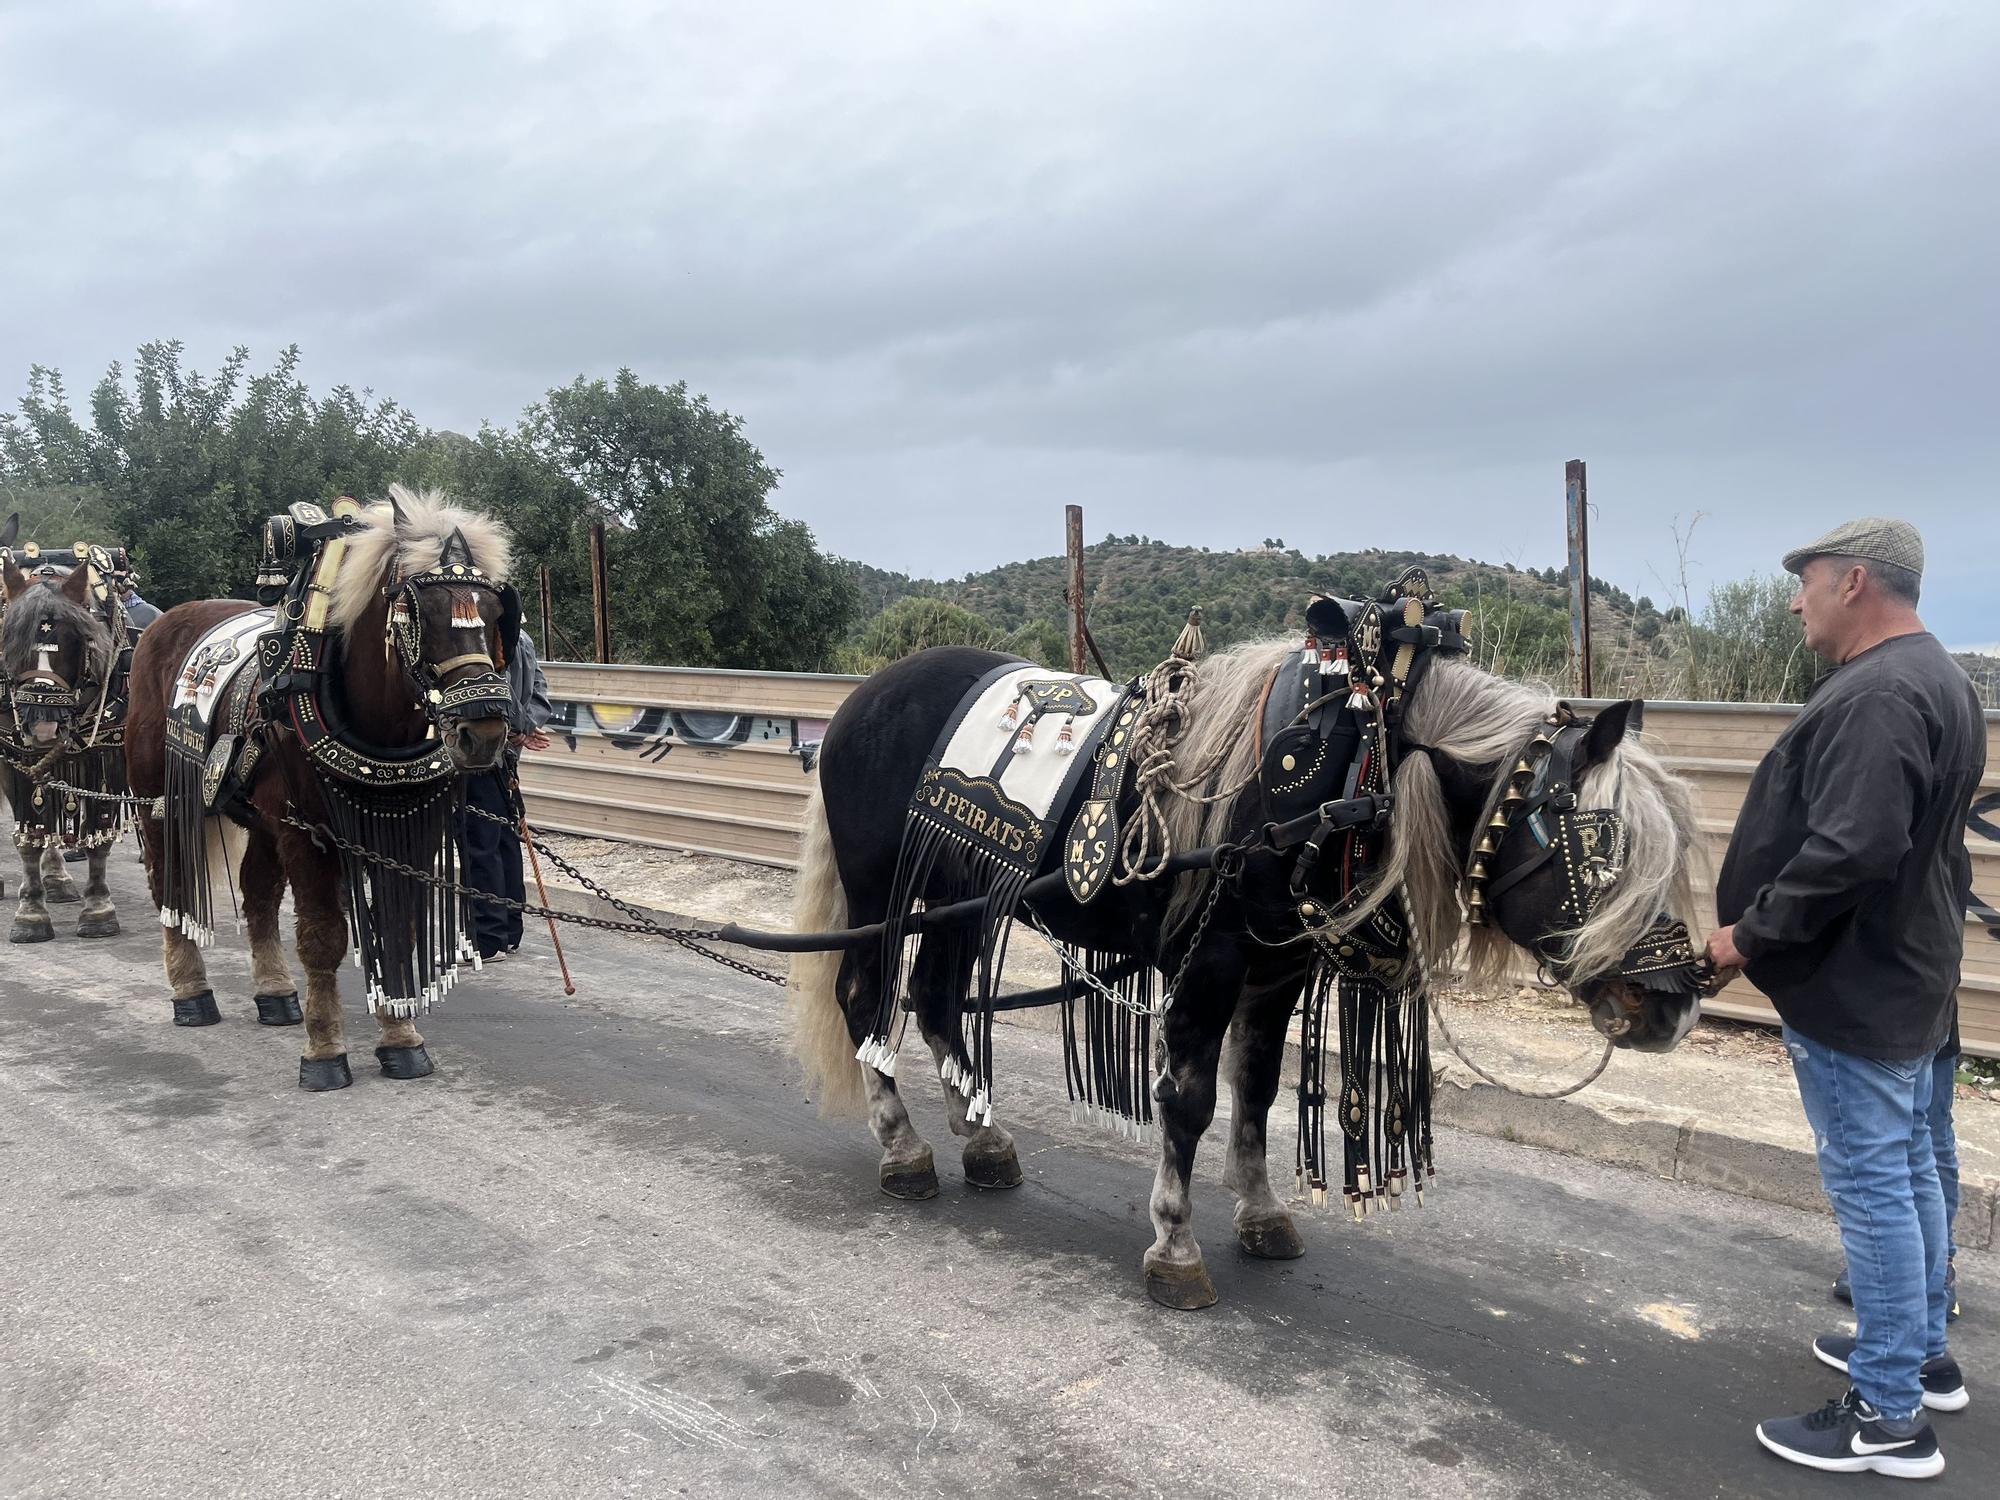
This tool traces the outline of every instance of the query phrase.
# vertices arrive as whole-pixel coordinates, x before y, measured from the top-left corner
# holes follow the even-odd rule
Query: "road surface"
[[[1273,1265],[1238,1255],[1213,1150],[1198,1168],[1197,1219],[1223,1303],[1199,1315],[1158,1310],[1140,1289],[1150,1159],[1142,1149],[1069,1121],[1051,1036],[1012,1027],[1002,1034],[1002,1109],[1018,1127],[1026,1186],[995,1195],[964,1186],[931,1080],[908,1067],[917,1122],[935,1144],[945,1191],[926,1205],[882,1198],[864,1130],[817,1120],[778,1044],[777,992],[658,944],[575,931],[569,941],[582,993],[565,1003],[545,946],[467,981],[425,1025],[439,1074],[395,1084],[373,1071],[371,1022],[350,1002],[355,1087],[321,1096],[295,1089],[298,1032],[254,1025],[245,951],[226,937],[211,966],[226,1023],[198,1031],[171,1027],[137,866],[122,847],[113,865],[127,935],[107,942],[58,941],[9,949],[0,1000],[0,1497],[126,1497],[983,1496],[1778,1496],[1881,1491],[1890,1481],[1819,1478],[1764,1455],[1750,1424],[1818,1404],[1838,1385],[1805,1348],[1839,1313],[1824,1295],[1838,1255],[1829,1221],[1481,1138],[1446,1134],[1433,1206],[1356,1226],[1324,1213],[1307,1219],[1308,1259]],[[1955,1337],[1975,1404],[1937,1423],[1950,1468],[1935,1493],[1987,1496],[2000,1465],[2000,1279],[1990,1255],[1965,1258],[1969,1316]]]

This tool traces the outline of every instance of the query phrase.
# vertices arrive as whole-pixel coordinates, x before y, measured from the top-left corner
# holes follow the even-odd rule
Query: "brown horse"
[[[0,559],[0,575],[7,603],[0,633],[0,675],[4,675],[6,764],[0,778],[14,810],[23,881],[9,941],[32,944],[56,936],[47,902],[83,902],[76,933],[83,938],[115,937],[121,928],[104,873],[109,854],[124,825],[117,803],[76,798],[39,784],[42,778],[114,793],[124,790],[105,774],[123,759],[116,734],[124,713],[122,676],[117,672],[125,626],[114,602],[108,617],[91,593],[92,575],[87,566],[25,574],[8,554]],[[88,853],[88,882],[80,896],[64,865],[63,851],[80,847]]]
[[[503,606],[497,590],[428,585],[448,551],[497,584],[507,576],[509,545],[505,530],[491,518],[397,486],[390,490],[395,509],[362,512],[367,527],[347,542],[345,559],[327,594],[327,647],[319,668],[325,702],[338,704],[343,733],[385,755],[439,742],[459,773],[495,765],[506,745],[507,720],[483,699],[477,718],[438,711],[460,685],[494,672],[503,661]],[[258,1016],[263,1024],[306,1024],[300,1086],[319,1091],[350,1083],[336,977],[350,946],[348,902],[339,855],[287,818],[326,824],[330,794],[293,721],[276,716],[252,722],[265,747],[233,817],[245,840],[238,884],[251,947]],[[166,612],[144,632],[133,660],[127,745],[130,786],[139,798],[162,798],[167,786],[169,717],[190,651],[212,628],[257,607],[234,599],[186,603]],[[163,918],[163,956],[178,1025],[205,1025],[220,1020],[197,942]],[[420,1077],[433,1070],[409,1003],[378,1003],[370,994],[381,1030],[377,1058],[390,1078]],[[139,820],[153,901],[163,901],[166,828],[158,804]],[[278,935],[279,907],[287,885],[294,896],[297,955],[307,974],[303,1014]],[[410,946],[414,931],[376,932],[373,940]]]

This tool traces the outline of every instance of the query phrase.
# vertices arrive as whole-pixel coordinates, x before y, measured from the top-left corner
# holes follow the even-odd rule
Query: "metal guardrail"
[[[795,868],[810,779],[805,756],[860,677],[550,662],[544,665],[558,712],[552,749],[525,757],[522,778],[534,821],[544,828]],[[1644,727],[1675,769],[1695,784],[1707,846],[1695,872],[1703,904],[1712,900],[1712,881],[1756,765],[1797,711],[1794,706],[1649,702]],[[1988,713],[1989,771],[1967,825],[1976,907],[1967,919],[1960,1001],[1964,1040],[1972,1051],[2000,1057],[2000,713]],[[1716,1015],[1766,1022],[1776,1019],[1764,997],[1741,979],[1706,1005]]]

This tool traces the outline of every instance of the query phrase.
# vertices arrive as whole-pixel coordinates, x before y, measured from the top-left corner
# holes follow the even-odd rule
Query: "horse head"
[[[25,745],[50,748],[69,736],[80,717],[95,707],[114,662],[110,631],[90,606],[89,568],[79,566],[65,573],[25,574],[8,554],[0,562],[0,578],[7,602],[0,630],[0,668],[4,668],[16,730]]]
[[[481,771],[498,764],[509,740],[512,695],[506,667],[518,637],[521,613],[518,593],[504,579],[506,548],[502,532],[484,519],[451,512],[418,496],[392,489],[400,554],[406,557],[435,548],[435,558],[406,571],[390,587],[389,636],[420,710],[430,719],[453,762],[460,770]]]
[[[1643,703],[1631,699],[1586,718],[1559,703],[1506,761],[1469,768],[1433,754],[1461,836],[1473,808],[1471,847],[1457,859],[1471,923],[1474,968],[1494,972],[1508,943],[1532,956],[1544,977],[1565,987],[1590,1010],[1594,1027],[1621,1047],[1660,1053],[1676,1046],[1696,1021],[1706,970],[1689,940],[1687,872],[1698,836],[1690,794],[1629,736],[1642,725]]]

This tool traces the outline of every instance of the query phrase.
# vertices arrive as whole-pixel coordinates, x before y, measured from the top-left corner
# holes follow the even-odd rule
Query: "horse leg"
[[[893,1078],[865,1065],[861,1070],[871,1132],[883,1151],[877,1175],[882,1191],[893,1197],[915,1200],[934,1198],[939,1190],[932,1149],[915,1130]],[[875,949],[850,950],[841,963],[838,990],[851,1034],[857,1046],[871,1028],[880,992],[881,956]]]
[[[962,1159],[967,1183],[978,1188],[1004,1189],[1021,1185],[1023,1178],[1013,1138],[1007,1130],[997,1124],[967,1121],[971,1098],[941,1076],[944,1066],[954,1058],[951,1046],[945,1037],[925,1026],[922,1031],[938,1066],[952,1132],[964,1140]]]
[[[280,935],[279,918],[285,884],[284,869],[275,838],[261,826],[248,830],[248,841],[240,865],[239,882],[252,960],[254,999],[260,1024],[268,1026],[295,1025],[303,1020],[299,996],[286,959]]]
[[[66,868],[62,846],[52,837],[44,846],[41,857],[42,879],[46,901],[52,903],[76,903],[82,898]]]
[[[48,941],[55,937],[54,928],[45,903],[43,867],[43,848],[36,846],[20,846],[19,851],[23,869],[23,876],[15,917],[10,935],[10,942],[20,944]]]
[[[347,1088],[352,1082],[341,1017],[338,983],[339,966],[350,951],[347,925],[341,906],[333,858],[316,850],[304,835],[287,827],[281,841],[282,861],[294,895],[297,954],[306,973],[306,991],[303,1009],[306,1039],[299,1070],[299,1087],[313,1092]]]
[[[919,948],[911,979],[912,1000],[919,1027],[938,1067],[952,1133],[964,1141],[962,1160],[968,1184],[983,1188],[1013,1188],[1023,1181],[1012,1135],[1001,1126],[968,1120],[971,1098],[944,1078],[944,1069],[954,1059],[948,1022],[954,1010],[965,1004],[975,958],[967,946],[925,939]]]
[[[1148,1295],[1166,1307],[1190,1311],[1212,1305],[1218,1298],[1192,1230],[1191,1177],[1197,1145],[1213,1118],[1221,1044],[1242,985],[1243,962],[1234,945],[1212,935],[1188,966],[1164,1019],[1167,1064],[1154,1087],[1161,1142],[1161,1157],[1149,1205],[1157,1239],[1142,1261]]]
[[[88,849],[88,876],[83,895],[83,905],[76,933],[81,938],[103,938],[117,935],[121,931],[118,917],[105,875],[111,848],[110,844],[100,844]]]
[[[430,1075],[435,1069],[425,1047],[423,1038],[410,1017],[394,1016],[384,1004],[375,1011],[380,1033],[376,1054],[383,1074],[390,1079],[409,1080]]]
[[[218,1024],[221,1019],[205,970],[205,963],[198,946],[177,928],[162,922],[161,927],[163,965],[170,988],[174,1025],[192,1027]],[[161,905],[164,823],[158,818],[143,815],[138,826],[141,850],[155,909]]]
[[[1233,1101],[1232,1120],[1224,1182],[1238,1199],[1233,1221],[1243,1250],[1254,1257],[1282,1260],[1301,1257],[1307,1250],[1290,1214],[1270,1186],[1267,1157],[1268,1113],[1278,1091],[1288,1024],[1301,986],[1297,976],[1286,976],[1268,984],[1247,984],[1230,1030],[1226,1055]]]

